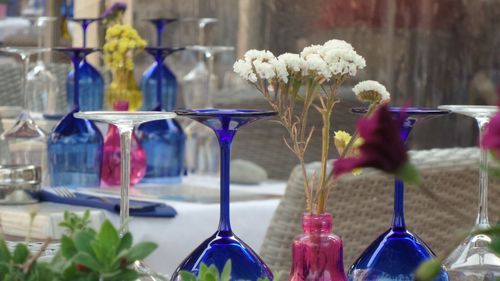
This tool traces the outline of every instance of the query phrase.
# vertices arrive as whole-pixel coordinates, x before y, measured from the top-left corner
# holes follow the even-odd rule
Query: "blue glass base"
[[[141,182],[146,183],[179,183],[184,171],[184,158],[185,136],[181,127],[178,122],[173,119],[162,120],[149,122],[140,125],[137,131],[137,137],[146,152],[147,162],[146,174]]]
[[[179,271],[189,271],[197,275],[202,262],[208,266],[215,265],[221,273],[226,262],[230,259],[232,264],[231,276],[231,280],[256,280],[267,277],[273,281],[273,276],[270,270],[252,249],[237,237],[230,233],[225,235],[221,232],[217,232],[206,240],[199,246],[182,262],[173,275],[171,280],[175,281],[179,280],[178,275]]]
[[[163,109],[168,111],[174,108],[176,103],[177,93],[177,82],[176,78],[172,72],[165,64],[161,64],[161,92],[162,102],[158,101],[157,95],[158,91],[157,85],[158,77],[158,68],[157,63],[155,63],[147,69],[144,73],[140,83],[140,87],[143,93],[143,110],[151,110],[157,107],[158,104],[162,104]]]
[[[100,132],[93,122],[87,120],[75,118],[72,111],[61,120],[49,136],[48,141],[48,162],[51,186],[55,187],[59,186],[70,187],[96,187],[100,186],[100,178],[103,143],[103,139]]]
[[[410,281],[414,280],[414,273],[421,263],[434,257],[435,255],[423,241],[413,234],[406,230],[399,231],[390,229],[375,240],[363,253],[359,259],[353,264],[348,273],[348,280],[353,281],[370,280],[387,280]],[[434,280],[445,281],[449,279],[444,269]]]
[[[104,82],[100,73],[90,64],[85,59],[79,66],[79,105],[81,111],[98,111],[103,109],[104,95]],[[70,111],[74,108],[73,102],[74,80],[74,71],[71,71],[68,75],[66,84],[68,107],[68,111]]]

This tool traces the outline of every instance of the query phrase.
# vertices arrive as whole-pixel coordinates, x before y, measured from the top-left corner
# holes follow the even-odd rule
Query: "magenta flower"
[[[500,157],[500,113],[497,113],[490,121],[482,138],[481,144],[483,148],[491,150],[495,157]]]
[[[397,119],[393,118],[393,114],[389,111],[387,105],[382,105],[375,111],[371,117],[363,118],[358,122],[357,127],[360,137],[364,140],[362,144],[359,148],[360,154],[358,157],[353,157],[335,160],[333,172],[336,178],[357,168],[371,167],[397,176],[406,181],[414,182],[418,181],[418,176],[415,169],[409,162],[407,151],[400,133],[401,128],[405,118],[402,113]]]

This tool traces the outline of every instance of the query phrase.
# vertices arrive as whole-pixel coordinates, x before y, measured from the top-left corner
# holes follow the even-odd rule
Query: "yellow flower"
[[[351,141],[352,136],[348,133],[344,131],[340,130],[334,133],[334,144],[340,156],[343,153],[346,148],[347,144]],[[359,155],[359,147],[362,145],[363,141],[362,139],[358,137],[354,142],[350,150],[345,156],[346,157],[355,157]],[[358,168],[359,169],[355,169],[351,172],[355,175],[357,175],[361,174],[362,170],[363,169]]]

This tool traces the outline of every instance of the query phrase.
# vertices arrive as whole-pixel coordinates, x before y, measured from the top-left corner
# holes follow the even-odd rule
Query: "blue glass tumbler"
[[[104,89],[104,81],[102,76],[97,69],[93,66],[84,58],[79,66],[79,77],[78,82],[80,91],[79,94],[79,99],[80,109],[83,111],[97,111],[103,109]],[[66,86],[68,106],[68,111],[73,110],[74,82],[74,71],[71,71],[67,77]],[[83,31],[83,48],[87,48],[87,28],[92,22],[101,20],[101,18],[73,18],[71,21],[80,23]]]
[[[55,48],[56,51],[63,52],[70,56],[74,67],[74,93],[72,110],[62,118],[50,134],[48,140],[48,163],[51,182],[51,187],[63,186],[72,188],[81,187],[98,187],[100,183],[101,168],[103,144],[103,138],[99,130],[92,121],[75,118],[74,113],[80,111],[79,100],[79,92],[80,84],[76,82],[79,78],[79,65],[86,55],[97,50],[93,48]]]
[[[146,152],[147,163],[146,174],[142,181],[144,183],[180,183],[184,170],[185,135],[179,123],[174,119],[167,119],[144,123],[139,126],[137,130],[137,137]],[[184,49],[182,48],[156,47],[147,47],[146,51],[154,57],[156,62],[159,64],[169,55],[175,52]],[[156,105],[152,109],[155,111],[163,111],[165,107],[167,111],[172,111],[175,104],[163,107],[163,103],[162,88],[166,85],[163,83],[155,83]],[[155,73],[157,81],[162,80],[162,68],[158,68],[158,72]]]
[[[218,229],[214,234],[199,245],[178,267],[172,277],[172,281],[180,280],[179,271],[189,271],[197,275],[202,262],[208,266],[215,265],[221,273],[226,261],[231,260],[232,265],[231,280],[255,280],[267,278],[273,281],[273,276],[270,270],[255,252],[232,232],[230,220],[230,161],[231,145],[236,132],[244,126],[260,119],[272,117],[277,112],[243,109],[194,109],[174,111],[180,116],[184,116],[199,122],[213,130],[218,138],[221,153],[220,196],[220,217]]]
[[[370,245],[354,263],[349,270],[348,275],[348,280],[353,281],[376,281],[387,280],[410,281],[414,280],[414,273],[421,263],[434,257],[435,255],[427,245],[421,239],[406,228],[404,216],[404,181],[395,178],[394,209],[392,223],[391,227],[374,241]],[[388,109],[395,115],[404,114],[406,117],[401,129],[401,136],[405,143],[409,135],[416,122],[420,120],[442,115],[450,113],[446,110],[419,108],[399,108],[393,107]],[[444,281],[449,280],[445,271],[441,271],[440,275],[434,280]],[[362,114],[366,113],[367,108],[353,108],[352,112],[358,114]]]
[[[176,77],[163,60],[159,61],[155,59],[155,61],[143,74],[140,84],[141,91],[143,92],[143,110],[151,110],[156,108],[160,102],[163,106],[162,109],[168,111],[174,108],[176,103],[178,86]],[[156,28],[157,38],[156,47],[160,47],[162,43],[162,34],[165,26],[170,23],[176,22],[178,20],[174,18],[157,18],[147,20],[152,23]],[[157,93],[158,89],[157,83],[161,84],[160,91],[161,89],[161,102]],[[158,74],[162,78],[158,79]]]

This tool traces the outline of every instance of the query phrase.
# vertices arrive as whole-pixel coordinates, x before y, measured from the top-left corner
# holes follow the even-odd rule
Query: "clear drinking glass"
[[[185,48],[188,50],[200,54],[198,62],[192,70],[182,78],[181,87],[185,108],[213,108],[213,94],[218,88],[218,80],[214,70],[214,57],[217,53],[234,51],[234,47],[230,46],[207,46],[196,45]],[[218,156],[217,141],[212,132],[198,122],[190,122],[185,128],[185,132],[187,137],[186,144],[186,164],[187,172],[191,174],[216,174],[219,172],[218,165]]]
[[[177,110],[177,114],[197,121],[212,129],[219,140],[221,160],[220,189],[220,217],[218,229],[213,235],[199,245],[178,267],[172,277],[172,281],[180,281],[179,272],[183,270],[198,274],[201,263],[205,263],[208,266],[215,265],[221,273],[226,262],[230,259],[232,263],[231,280],[255,280],[267,278],[272,281],[273,275],[267,266],[254,251],[232,232],[230,220],[230,160],[231,144],[236,132],[244,126],[261,119],[274,116],[276,112],[268,111],[241,109],[193,109],[189,110]]]
[[[47,165],[47,158],[46,145],[47,135],[35,122],[32,118],[29,112],[30,104],[30,98],[27,89],[27,83],[28,69],[31,55],[50,51],[50,48],[18,47],[5,47],[0,49],[1,52],[13,54],[20,56],[23,62],[22,66],[21,77],[24,100],[23,110],[18,117],[13,127],[4,131],[0,138],[3,147],[8,149],[1,151],[7,154],[0,157],[0,164],[19,165],[33,165],[41,167],[42,171],[42,175],[46,175]],[[42,185],[46,185],[46,176],[42,180]]]
[[[489,228],[490,226],[488,218],[488,152],[480,146],[479,191],[479,199],[478,212],[475,224],[471,231],[471,234],[445,259],[444,264],[447,270],[451,280],[494,280],[500,276],[500,258],[489,248],[491,239],[488,235],[480,234],[473,234],[473,232]],[[446,109],[458,114],[466,115],[475,119],[479,128],[479,137],[482,138],[484,131],[490,120],[498,111],[498,106],[447,105],[443,105],[438,108]]]
[[[28,96],[31,101],[31,106],[28,110],[33,113],[39,114],[40,116],[44,114],[49,115],[57,114],[58,108],[59,107],[57,103],[59,90],[57,78],[47,67],[44,62],[42,54],[38,54],[35,66],[27,74],[27,85]],[[48,23],[54,22],[57,18],[53,17],[24,17],[30,21],[31,28],[37,30],[37,45],[39,49],[45,47],[44,41],[45,31]]]
[[[98,111],[94,112],[79,112],[74,114],[76,118],[86,119],[115,125],[118,129],[120,135],[121,155],[121,160],[120,164],[121,172],[121,182],[120,221],[120,234],[122,235],[128,231],[129,211],[130,168],[130,161],[131,139],[134,128],[142,123],[174,118],[176,115],[170,112],[141,112],[113,111]],[[155,273],[141,261],[137,261],[134,268],[146,276],[139,279],[142,280],[149,280],[153,281],[160,280],[164,280],[162,277]]]

